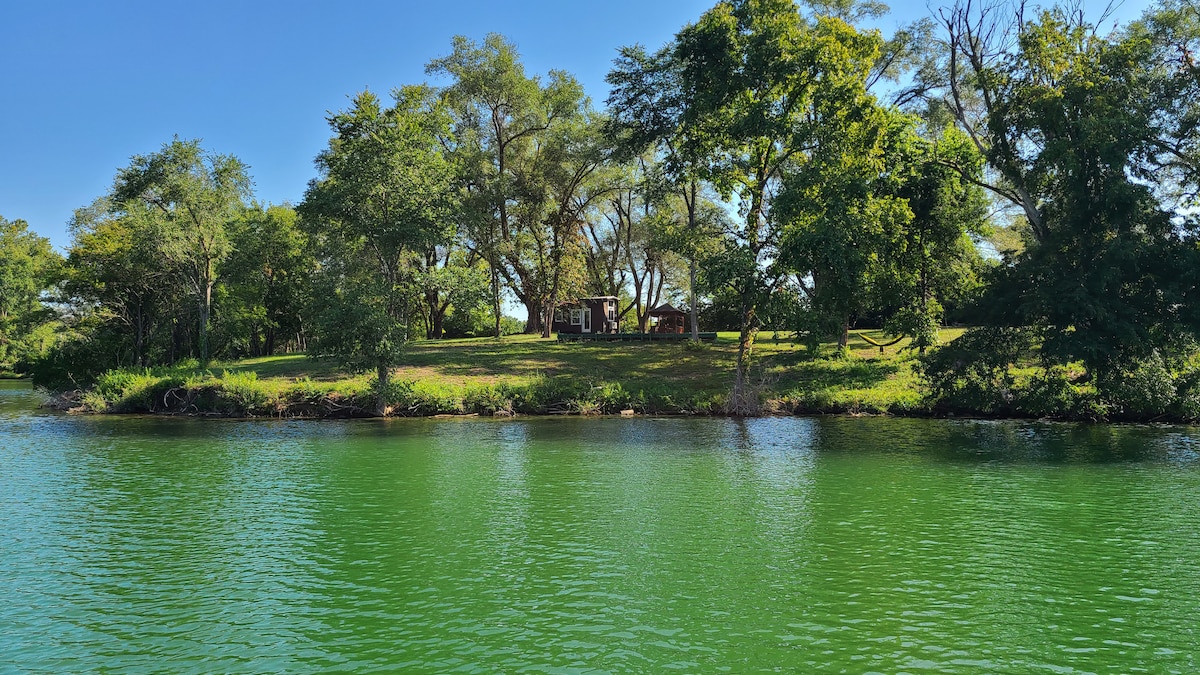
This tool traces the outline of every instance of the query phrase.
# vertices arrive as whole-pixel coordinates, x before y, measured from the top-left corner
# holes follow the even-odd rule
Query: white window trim
[[[583,315],[584,309],[571,309],[571,319],[570,323],[574,326],[583,326]]]

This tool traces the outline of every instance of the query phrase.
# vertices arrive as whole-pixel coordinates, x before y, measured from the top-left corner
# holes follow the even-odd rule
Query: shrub
[[[258,381],[257,375],[254,371],[236,372],[224,371],[221,377],[219,385],[223,400],[231,404],[237,414],[251,415],[270,414],[274,412],[279,401],[278,396],[269,391],[266,385]]]
[[[1158,352],[1154,352],[1150,357],[1123,370],[1107,374],[1097,380],[1097,388],[1105,400],[1122,416],[1137,419],[1152,418],[1168,414],[1176,405],[1177,385],[1163,358]]]
[[[507,388],[504,384],[469,387],[463,392],[462,399],[463,407],[466,412],[478,413],[482,415],[509,414],[513,414],[513,401],[508,395]]]
[[[1177,379],[1175,410],[1182,419],[1190,421],[1200,420],[1200,368],[1184,371]]]
[[[949,344],[931,351],[921,359],[920,374],[926,383],[930,404],[945,408],[991,413],[1003,412],[1013,407],[1015,377],[1011,369],[1032,349],[1032,337],[1027,329],[996,327],[983,327],[970,330]]]
[[[1077,387],[1072,384],[1064,370],[1060,368],[1051,368],[1031,378],[1014,392],[1014,407],[1024,414],[1036,417],[1056,417],[1067,418],[1076,417],[1080,407],[1081,395]]]

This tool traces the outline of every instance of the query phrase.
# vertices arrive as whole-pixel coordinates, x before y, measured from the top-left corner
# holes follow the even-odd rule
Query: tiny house
[[[555,311],[552,329],[555,333],[564,334],[619,333],[618,300],[616,296],[597,296],[560,303]]]

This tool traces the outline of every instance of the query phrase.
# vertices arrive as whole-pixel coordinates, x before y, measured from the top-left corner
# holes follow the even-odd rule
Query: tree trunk
[[[692,341],[699,341],[697,298],[696,289],[697,285],[698,267],[695,257],[695,250],[693,249],[689,261],[689,312]],[[697,201],[698,196],[697,192],[698,188],[697,182],[694,178],[690,183],[690,198],[685,200],[688,213],[688,230],[694,234],[697,226],[696,215],[698,206]]]
[[[920,312],[923,320],[928,317],[929,308],[929,302],[931,298],[928,276],[928,264],[929,262],[925,247],[925,234],[923,229],[921,232],[920,248],[922,257],[922,261],[920,275],[920,289],[921,299]],[[925,334],[925,331],[921,331],[919,338],[918,346],[919,354],[923,355],[926,353],[927,345],[931,341],[930,337]]]
[[[502,336],[501,323],[501,305],[499,283],[499,274],[494,256],[489,257],[489,265],[490,269],[494,325],[494,337],[498,339]]]
[[[444,332],[444,321],[446,313],[446,308],[444,307],[433,313],[432,317],[433,325],[433,329],[432,331],[434,339],[442,339]]]
[[[386,417],[388,404],[387,397],[389,387],[390,369],[389,365],[385,363],[379,363],[377,366],[377,397],[375,414],[380,417]]]
[[[209,361],[208,328],[211,305],[211,300],[213,285],[212,280],[205,283],[204,291],[199,308],[200,312],[199,327],[199,348],[200,360],[202,365],[207,365]]]
[[[537,334],[540,330],[540,313],[541,309],[536,301],[532,299],[524,302],[527,314],[527,316],[524,333],[529,334]]]
[[[755,414],[758,409],[757,392],[751,391],[747,383],[749,362],[757,329],[756,322],[756,307],[744,303],[743,307],[734,385],[728,412],[737,416],[746,416]]]
[[[541,317],[542,323],[542,330],[541,337],[547,339],[551,337],[554,309],[554,302],[547,303]]]
[[[699,336],[697,300],[696,290],[698,270],[696,261],[692,259],[689,264],[689,313],[691,333],[691,341],[699,341]]]
[[[838,336],[838,348],[842,353],[848,349],[849,333],[849,318],[845,317],[842,321],[840,330]]]
[[[146,367],[145,348],[145,328],[144,309],[141,303],[139,303],[136,310],[135,329],[135,342],[136,362],[139,367]]]

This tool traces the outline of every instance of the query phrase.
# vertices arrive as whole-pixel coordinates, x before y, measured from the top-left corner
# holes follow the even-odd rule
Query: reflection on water
[[[73,417],[37,410],[28,390],[2,383],[0,397],[0,672],[637,672],[1131,672],[1196,672],[1200,643],[1194,625],[1200,610],[1200,477],[1193,429],[890,419],[596,419],[300,422]]]

